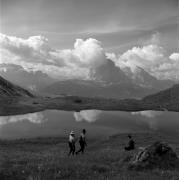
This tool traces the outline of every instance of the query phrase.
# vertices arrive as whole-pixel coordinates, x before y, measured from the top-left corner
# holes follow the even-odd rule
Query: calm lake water
[[[92,110],[77,112],[62,111],[52,110],[47,110],[47,111],[29,114],[14,116],[3,117],[2,115],[0,118],[0,138],[25,138],[29,137],[50,136],[67,136],[70,131],[73,130],[78,133],[83,128],[87,128],[88,136],[95,137],[103,137],[114,134],[122,132],[130,132],[153,131],[158,131],[172,136],[179,137],[179,113],[171,112],[160,112],[146,111],[135,113],[124,112],[116,111],[102,111]]]

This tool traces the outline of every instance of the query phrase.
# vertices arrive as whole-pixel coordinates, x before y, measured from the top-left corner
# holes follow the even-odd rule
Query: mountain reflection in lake
[[[156,112],[152,111],[134,112],[133,113],[116,111],[106,111],[90,110],[78,112],[74,112],[51,110],[47,110],[47,111],[15,116],[0,117],[0,138],[25,138],[29,137],[50,136],[68,136],[69,131],[73,130],[79,132],[82,128],[86,128],[88,132],[88,136],[95,137],[103,137],[117,133],[124,132],[134,132],[147,131],[151,130],[154,131],[158,131],[179,137],[179,131],[178,133],[179,125],[179,113],[171,112]]]

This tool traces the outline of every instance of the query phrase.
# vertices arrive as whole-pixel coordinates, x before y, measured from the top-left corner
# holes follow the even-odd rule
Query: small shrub
[[[77,103],[82,103],[82,100],[80,99],[75,99],[74,102]]]

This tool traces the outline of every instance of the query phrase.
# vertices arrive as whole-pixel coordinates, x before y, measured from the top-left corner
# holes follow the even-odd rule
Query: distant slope
[[[18,86],[17,86],[6,80],[0,76],[0,98],[7,97],[33,97],[33,95],[28,91]]]
[[[175,110],[179,109],[179,84],[177,84],[173,86],[172,87],[165,90],[159,92],[155,94],[147,96],[146,97],[142,99],[143,103],[151,104],[161,106],[167,109],[168,110]]]
[[[56,81],[52,78],[51,78],[46,74],[40,71],[30,72],[29,70],[29,72],[25,70],[21,66],[12,64],[1,64],[0,67],[0,76],[1,76],[7,80],[14,83],[15,84],[26,89],[31,90],[38,92],[39,90],[44,88],[55,82]]]
[[[96,97],[115,98],[119,99],[130,98],[141,98],[147,96],[147,95],[155,93],[166,88],[162,87],[160,90],[159,88],[155,86],[153,87],[141,86],[134,83],[123,82],[119,83],[107,83],[103,81],[82,80],[78,80],[74,79],[75,80],[69,80],[61,81],[54,83],[51,85],[45,88],[42,92],[54,94],[58,95],[63,94],[71,95],[76,96]]]

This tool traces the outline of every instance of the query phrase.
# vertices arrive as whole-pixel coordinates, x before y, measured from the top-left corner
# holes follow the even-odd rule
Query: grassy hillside
[[[175,104],[179,103],[179,84],[177,84],[173,86],[172,87],[162,91],[158,92],[158,93],[147,96],[144,98],[143,99],[144,103],[150,103],[159,105],[163,105],[167,107],[169,105]]]
[[[17,86],[6,80],[0,76],[0,98],[3,97],[20,97],[18,96],[27,97],[33,97],[33,95],[31,93],[24,89],[18,86]]]
[[[127,140],[126,134],[121,134],[101,140],[92,139],[88,140],[88,147],[85,155],[80,155],[72,157],[67,157],[68,149],[67,138],[38,138],[32,139],[10,140],[0,140],[0,180],[26,180],[51,180],[55,179],[74,180],[89,180],[93,179],[98,180],[128,180],[132,179],[143,180],[170,180],[168,179],[177,180],[179,177],[179,167],[172,170],[162,170],[158,169],[141,171],[130,170],[127,168],[129,160],[137,150],[130,152],[124,152],[123,148]],[[179,155],[179,141],[169,137],[154,133],[140,133],[132,135],[136,142],[137,148],[146,146],[157,140],[162,140],[168,142]]]

